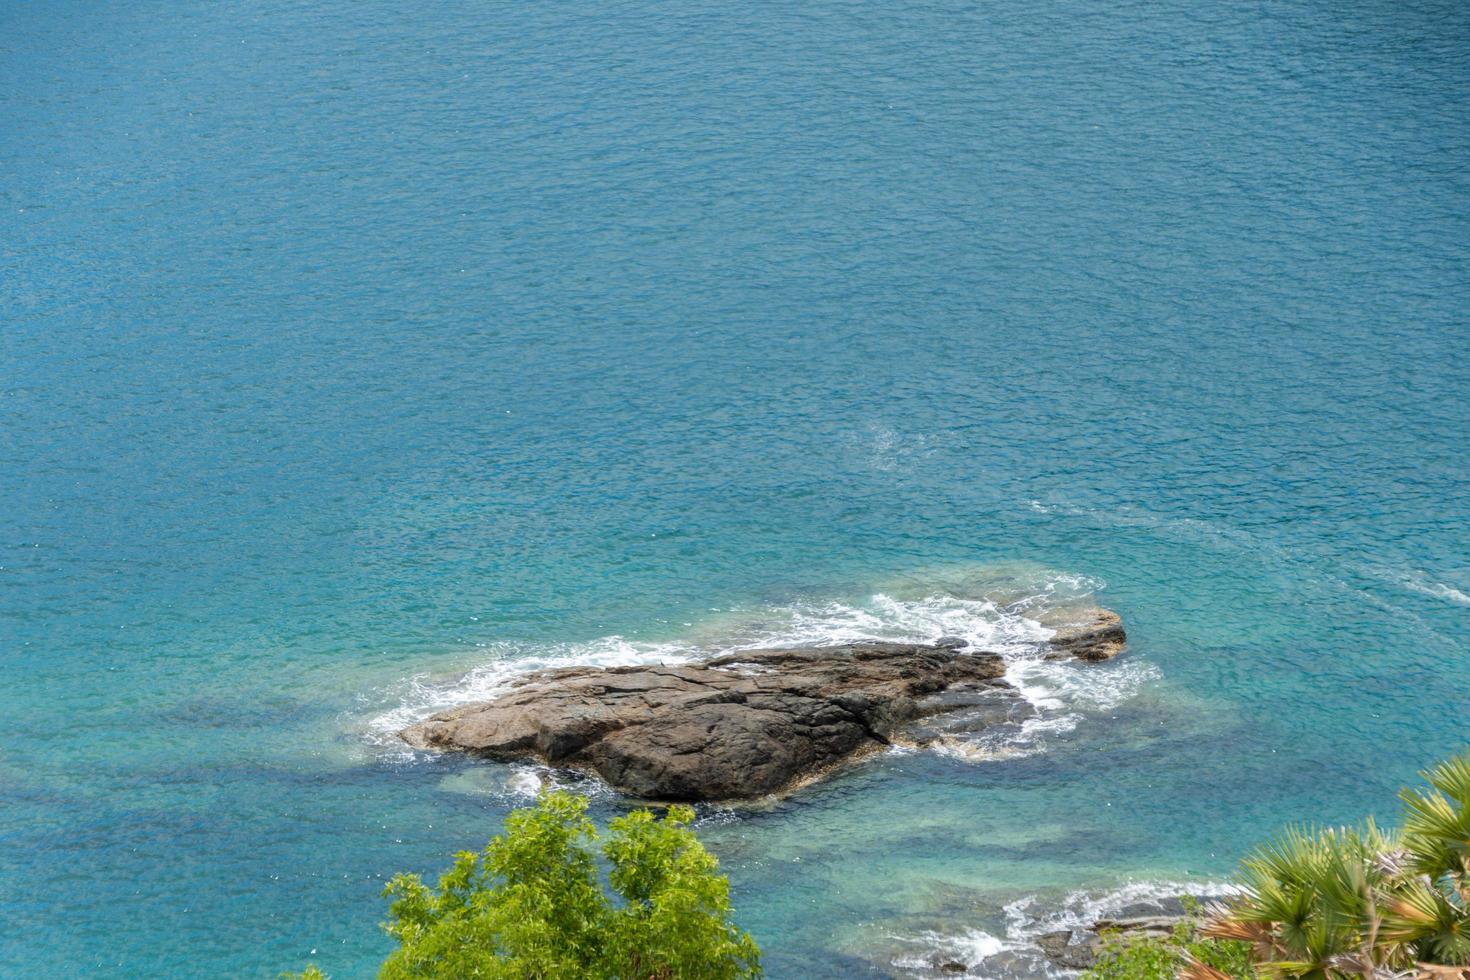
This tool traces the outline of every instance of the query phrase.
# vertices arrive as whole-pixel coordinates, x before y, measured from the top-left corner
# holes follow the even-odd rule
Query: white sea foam
[[[940,751],[975,761],[1032,755],[1045,749],[1048,737],[1073,732],[1089,713],[1106,713],[1133,697],[1143,685],[1160,677],[1153,664],[1139,661],[1102,665],[1086,665],[1068,661],[1050,661],[1031,656],[1012,660],[1008,664],[1006,678],[1035,710],[1035,715],[1022,721],[1014,730],[1003,727],[978,732],[971,736],[948,739],[939,746]]]
[[[1410,590],[1426,595],[1444,599],[1456,604],[1470,606],[1470,594],[1452,586],[1432,579],[1422,573],[1395,575],[1395,580]]]
[[[1035,649],[1051,635],[1051,631],[1015,613],[1008,613],[988,599],[969,599],[939,594],[916,599],[899,599],[880,592],[864,603],[824,602],[801,602],[769,610],[751,636],[740,636],[729,648],[735,650],[787,645],[827,646],[867,639],[930,643],[942,637],[962,637],[971,648],[1020,655]]]
[[[515,772],[506,782],[507,790],[516,795],[528,798],[535,798],[550,780],[541,773],[531,768],[522,768]]]
[[[437,784],[440,791],[490,799],[506,806],[519,806],[536,799],[543,789],[571,788],[580,795],[598,798],[612,798],[614,792],[600,781],[536,764],[517,763],[502,767],[478,766],[458,769],[442,777]]]
[[[927,589],[919,579],[902,580],[860,602],[808,600],[753,609],[728,611],[694,626],[682,638],[656,643],[631,641],[618,636],[533,651],[510,643],[491,648],[491,660],[461,675],[442,679],[420,674],[365,699],[371,715],[366,738],[383,753],[413,758],[394,733],[441,710],[492,698],[527,672],[572,665],[608,666],[690,662],[722,654],[778,646],[827,646],[868,639],[930,643],[943,637],[963,639],[968,650],[998,652],[1007,661],[1007,679],[1034,710],[1024,721],[947,739],[939,750],[977,762],[1042,752],[1052,738],[1074,730],[1088,714],[1112,711],[1158,675],[1152,665],[1139,661],[1092,664],[1043,660],[1044,644],[1053,632],[1033,618],[1043,609],[1088,603],[1096,581],[1031,566],[1005,566],[1000,570],[930,575]]]
[[[868,464],[873,468],[883,472],[896,472],[908,467],[914,460],[933,455],[935,451],[928,436],[920,433],[904,433],[886,424],[871,422],[867,427],[868,438],[861,442]]]
[[[1051,963],[1036,944],[1037,938],[1048,933],[1087,929],[1101,919],[1118,916],[1128,910],[1168,911],[1164,903],[1182,896],[1217,897],[1235,893],[1235,886],[1218,882],[1141,881],[1105,891],[1075,891],[1060,897],[1025,896],[1004,906],[1004,924],[995,926],[1003,936],[975,927],[949,932],[927,930],[908,935],[886,937],[901,950],[889,960],[895,969],[908,976],[931,977],[941,972],[954,976],[953,963],[966,966],[965,976],[1001,980],[1069,977],[1077,973]]]
[[[1222,882],[1137,881],[1103,892],[1079,890],[1068,893],[1059,901],[1047,901],[1036,896],[1027,896],[1005,906],[1007,939],[1017,942],[1030,941],[1043,934],[1072,929],[1084,929],[1101,919],[1115,916],[1131,906],[1145,905],[1183,896],[1205,897],[1232,894],[1238,890],[1235,886]]]
[[[1449,600],[1458,604],[1470,606],[1470,594],[1445,584],[1435,582],[1430,585],[1432,594]]]
[[[536,652],[509,643],[491,648],[493,660],[452,678],[435,678],[428,674],[417,674],[388,689],[363,697],[365,705],[391,705],[371,716],[365,733],[368,742],[395,756],[412,757],[395,733],[436,713],[457,706],[491,699],[505,690],[518,678],[535,671],[572,666],[615,666],[688,662],[697,652],[675,644],[632,643],[619,636],[607,636],[586,644],[559,645]]]
[[[892,965],[900,970],[913,971],[921,975],[929,975],[939,963],[959,963],[979,965],[1003,952],[1017,949],[1017,945],[979,929],[972,929],[958,934],[950,935],[932,931],[921,932],[914,936],[893,936],[889,938],[903,945],[916,947],[914,952],[901,954],[893,958]]]

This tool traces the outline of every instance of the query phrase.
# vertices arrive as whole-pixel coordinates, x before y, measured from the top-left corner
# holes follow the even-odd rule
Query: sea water
[[[1037,718],[957,750],[889,752],[778,803],[702,811],[700,831],[730,874],[739,921],[759,938],[775,978],[921,973],[931,953],[995,963],[1041,925],[1142,896],[1214,887],[1256,839],[1287,822],[1392,818],[1395,788],[1470,738],[1470,18],[1460,3],[806,3],[391,4],[378,2],[75,5],[43,1],[0,6],[0,975],[267,977],[313,960],[337,978],[369,976],[389,948],[379,890],[394,871],[437,872],[551,780],[591,792],[599,820],[624,803],[569,775],[410,753],[392,733],[439,707],[483,696],[534,665],[683,659],[768,642],[955,635],[1004,653]],[[1131,648],[1107,665],[1040,664],[1035,614],[1053,604],[1097,601],[1124,616]]]

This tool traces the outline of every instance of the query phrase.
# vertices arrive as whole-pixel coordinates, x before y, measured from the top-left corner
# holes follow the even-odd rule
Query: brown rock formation
[[[448,710],[402,732],[403,739],[418,747],[461,751],[498,760],[529,758],[595,772],[617,789],[632,796],[670,801],[751,799],[781,792],[886,744],[902,725],[963,709],[982,721],[1008,709],[1014,693],[1002,679],[1004,664],[996,653],[961,653],[952,642],[933,644],[862,642],[835,647],[764,650],[729,655],[698,664],[616,668],[572,667],[528,675],[496,700]],[[1098,635],[1089,640],[1086,623],[1069,627],[1060,654],[1100,660],[1121,650],[1122,629],[1112,613],[1089,619]],[[913,741],[925,742],[932,733],[915,731]],[[1002,708],[975,709],[994,703]]]

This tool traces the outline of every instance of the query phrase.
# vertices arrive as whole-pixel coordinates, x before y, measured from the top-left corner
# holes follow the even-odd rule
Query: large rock
[[[1079,609],[1059,609],[1042,614],[1036,620],[1043,626],[1055,631],[1049,642],[1052,659],[1074,658],[1089,661],[1100,661],[1110,659],[1125,649],[1127,637],[1119,616],[1112,611],[1098,607],[1087,607]]]
[[[604,668],[568,668],[529,675],[497,700],[447,711],[402,733],[415,746],[459,750],[494,759],[538,758],[550,764],[590,769],[629,795],[666,800],[724,800],[759,797],[786,789],[857,755],[886,745],[895,728],[920,716],[924,697],[958,687],[975,689],[1004,684],[1002,659],[992,654],[968,654],[936,646],[872,642],[832,648],[771,650],[742,653],[692,665]]]
[[[751,799],[782,792],[819,776],[842,763],[886,745],[896,736],[922,745],[945,735],[953,726],[935,723],[936,716],[951,714],[973,728],[1011,717],[1024,706],[1003,679],[1004,664],[998,654],[960,651],[955,643],[921,644],[862,642],[836,647],[765,650],[730,655],[697,664],[609,668],[575,667],[530,674],[497,699],[446,711],[400,733],[416,747],[461,751],[498,760],[529,758],[595,772],[617,789],[632,796],[671,801]]]

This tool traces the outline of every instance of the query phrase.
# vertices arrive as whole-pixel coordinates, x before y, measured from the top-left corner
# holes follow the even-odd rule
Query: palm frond
[[[1406,808],[1403,839],[1414,870],[1435,879],[1448,875],[1463,877],[1470,866],[1470,753],[1450,760],[1422,774],[1431,786],[1431,790],[1405,790],[1400,795]]]
[[[1465,806],[1470,807],[1470,752],[1450,759],[1421,774],[1434,788]]]
[[[1178,974],[1179,980],[1236,980],[1228,974],[1196,959],[1189,958]]]
[[[1418,972],[1417,976],[1426,980],[1470,980],[1470,967],[1421,962],[1416,964]]]
[[[1209,938],[1259,943],[1270,940],[1270,928],[1263,923],[1243,921],[1234,917],[1228,912],[1204,920],[1199,929],[1201,935]]]

